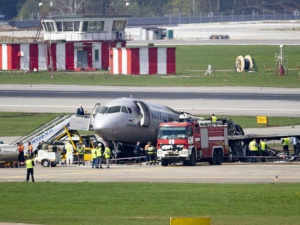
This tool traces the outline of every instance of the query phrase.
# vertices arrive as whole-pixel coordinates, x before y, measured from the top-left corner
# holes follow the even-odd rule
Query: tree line
[[[81,14],[101,14],[130,15],[133,17],[152,17],[172,15],[183,15],[195,16],[209,14],[219,15],[242,14],[251,14],[254,10],[268,12],[273,12],[275,9],[279,13],[284,10],[291,11],[299,6],[300,9],[300,4],[298,0],[222,0],[224,1],[218,0],[1,0],[0,13],[5,15],[6,19],[36,19],[41,12],[46,12],[52,15]]]

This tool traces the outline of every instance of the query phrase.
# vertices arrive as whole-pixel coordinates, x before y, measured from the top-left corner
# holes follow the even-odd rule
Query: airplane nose
[[[109,122],[103,115],[99,114],[98,113],[95,117],[93,127],[95,132],[96,131],[107,131],[110,127]]]
[[[109,115],[97,114],[95,117],[93,127],[95,132],[102,135],[102,136],[106,136],[118,130],[119,128],[119,123],[117,115]],[[115,117],[117,118],[112,118]]]

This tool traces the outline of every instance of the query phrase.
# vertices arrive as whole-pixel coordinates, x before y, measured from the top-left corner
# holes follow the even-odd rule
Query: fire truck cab
[[[161,123],[159,126],[157,142],[157,156],[161,161],[162,166],[167,166],[171,163],[177,162],[181,162],[185,165],[195,166],[197,161],[207,161],[212,165],[221,165],[225,157],[229,157],[228,134],[228,130],[227,125],[216,124],[218,123],[191,121],[186,121],[184,122],[179,122]]]

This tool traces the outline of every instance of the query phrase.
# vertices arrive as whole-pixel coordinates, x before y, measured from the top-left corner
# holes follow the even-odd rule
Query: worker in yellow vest
[[[258,151],[258,145],[256,141],[256,139],[252,139],[254,140],[249,143],[249,148],[251,155],[251,162],[254,163],[256,162],[256,155]]]
[[[265,158],[264,160],[262,157],[267,155],[266,152],[267,146],[265,140],[260,140],[259,148],[260,152],[260,156],[261,158],[260,160],[261,162],[265,162]]]
[[[286,160],[289,158],[289,147],[290,141],[288,137],[282,139],[283,151],[285,155],[286,152],[287,155],[287,159],[285,156]]]
[[[91,151],[92,159],[92,169],[95,168],[96,168],[97,158],[97,151],[95,146]]]
[[[211,120],[213,123],[216,122],[217,122],[217,116],[216,116],[213,114],[212,113]]]
[[[66,164],[71,164],[72,166],[73,162],[73,147],[70,142],[67,142],[65,146],[66,152],[66,162],[67,160]]]
[[[29,179],[29,178],[31,174],[32,182],[34,182],[33,170],[34,164],[34,163],[32,159],[32,155],[31,157],[30,153],[26,161],[25,162],[27,170],[27,176],[26,180],[28,183]]]
[[[96,147],[97,162],[97,167],[95,168],[99,168],[102,169],[102,155],[103,157],[102,152],[102,146],[99,142],[97,149]]]
[[[151,142],[150,144],[147,149],[147,150],[149,157],[149,162],[151,166],[153,164],[154,165],[156,161],[155,162],[156,154],[156,149],[152,144]]]
[[[84,164],[84,144],[83,146],[80,142],[79,145],[77,147],[77,152],[78,162],[77,166],[80,166],[80,162],[81,162],[83,166]]]
[[[107,144],[105,147],[104,154],[104,156],[106,160],[107,168],[110,168],[110,163],[111,151],[109,147],[108,146]]]

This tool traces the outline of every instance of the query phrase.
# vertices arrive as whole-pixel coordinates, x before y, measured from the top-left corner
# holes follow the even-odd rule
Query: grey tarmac
[[[82,104],[87,112],[91,113],[94,106],[97,102],[102,104],[116,98],[127,97],[132,97],[151,102],[168,106],[176,110],[188,112],[194,114],[209,114],[213,113],[217,115],[246,115],[287,116],[296,117],[300,115],[300,88],[271,88],[249,87],[169,87],[121,87],[122,92],[120,94],[120,87],[108,86],[87,86],[73,85],[0,85],[0,111],[13,112],[59,112],[74,113],[79,104]],[[49,95],[40,95],[41,91],[49,92]]]
[[[159,165],[151,166],[143,165],[113,165],[108,169],[104,167],[104,169],[91,169],[91,166],[79,167],[75,165],[64,167],[59,166],[52,168],[45,168],[39,165],[35,166],[34,171],[35,182],[124,182],[159,182],[182,183],[300,183],[300,162],[289,162],[277,161],[279,162],[265,163],[225,163],[219,166],[211,166],[206,163],[199,163],[194,167],[187,167],[179,165],[174,165],[166,167]],[[0,182],[25,182],[26,168],[2,168],[0,171]]]

